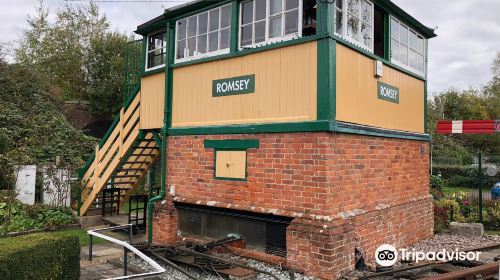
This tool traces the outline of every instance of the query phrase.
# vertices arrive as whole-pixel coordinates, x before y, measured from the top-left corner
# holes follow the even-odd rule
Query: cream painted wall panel
[[[173,102],[172,127],[180,127],[256,123],[287,122],[316,120],[317,54],[316,41],[303,44],[261,52],[245,56],[182,67],[174,69]],[[255,74],[255,93],[220,97],[212,97],[212,80]]]
[[[400,103],[398,104],[378,99],[374,60],[337,43],[337,63],[336,114],[337,120],[352,123],[365,125],[388,129],[424,133],[424,82],[394,69],[384,64],[384,75],[379,81],[400,88]]]
[[[165,91],[165,77],[164,73],[159,73],[149,76],[147,76],[141,79],[141,93],[140,116],[140,129],[155,129],[163,127],[164,105]]]

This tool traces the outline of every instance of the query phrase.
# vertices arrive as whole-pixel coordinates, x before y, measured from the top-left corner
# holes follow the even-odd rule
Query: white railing
[[[108,280],[129,279],[143,277],[147,277],[161,274],[167,271],[163,267],[147,256],[136,248],[131,245],[133,228],[132,224],[125,225],[86,231],[89,235],[90,240],[89,247],[89,261],[92,261],[92,249],[93,237],[97,237],[112,242],[121,246],[124,248],[124,276],[106,279]],[[150,272],[139,274],[131,275],[127,275],[128,271],[127,260],[127,254],[129,251],[134,253],[154,268],[155,270],[154,272]],[[128,228],[129,233],[130,237],[129,243],[125,241],[119,240],[103,234],[98,232],[107,231],[120,229],[124,229]]]

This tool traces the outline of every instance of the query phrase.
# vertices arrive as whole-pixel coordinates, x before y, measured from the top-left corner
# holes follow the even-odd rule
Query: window
[[[180,62],[198,58],[212,56],[229,52],[231,28],[231,3],[208,11],[179,20],[177,22],[176,62]]]
[[[374,7],[372,2],[367,0],[337,0],[334,5],[335,13],[335,25],[334,29],[337,34],[355,44],[368,50],[373,51],[373,17]]]
[[[148,36],[147,45],[147,61],[146,70],[151,70],[160,68],[165,65],[166,53],[166,45],[165,34],[166,36],[165,30]]]
[[[302,0],[252,0],[242,2],[240,8],[240,47],[253,47],[279,41],[287,40],[302,36]]]
[[[420,35],[400,22],[396,18],[391,18],[391,62],[392,62],[419,74],[424,76],[425,70],[425,42],[424,37]]]

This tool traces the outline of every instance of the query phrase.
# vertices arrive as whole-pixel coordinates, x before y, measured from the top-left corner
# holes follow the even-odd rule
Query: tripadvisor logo
[[[393,266],[398,260],[398,256],[401,261],[409,261],[417,263],[421,261],[479,261],[479,259],[481,252],[473,251],[464,252],[457,249],[451,251],[444,249],[436,251],[427,251],[429,252],[405,249],[401,249],[397,250],[393,245],[383,244],[376,249],[375,254],[375,259],[377,264],[383,267]]]

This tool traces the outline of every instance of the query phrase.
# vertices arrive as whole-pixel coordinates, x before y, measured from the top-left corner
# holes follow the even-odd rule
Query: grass
[[[80,246],[83,247],[88,245],[89,243],[89,235],[88,235],[86,230],[78,228],[73,228],[75,229],[68,229],[60,231],[55,232],[51,232],[51,233],[65,236],[69,236],[74,235],[78,237],[80,242]],[[106,242],[107,241],[102,239],[95,237],[93,239],[93,244],[98,244]]]
[[[130,203],[127,202],[123,203],[121,209],[121,213],[128,213],[129,211],[129,204]],[[142,202],[138,202],[138,204],[139,208],[143,208],[144,207],[144,203]],[[136,206],[134,202],[133,206]],[[134,207],[132,208],[136,208],[138,207]],[[140,212],[142,212],[141,210]]]
[[[500,230],[485,230],[485,234],[488,235],[495,235],[500,236]]]
[[[476,188],[472,188],[456,187],[444,187],[443,189],[443,193],[447,196],[451,195],[454,193],[459,194],[457,193],[464,192],[470,192],[477,191],[477,189]]]

